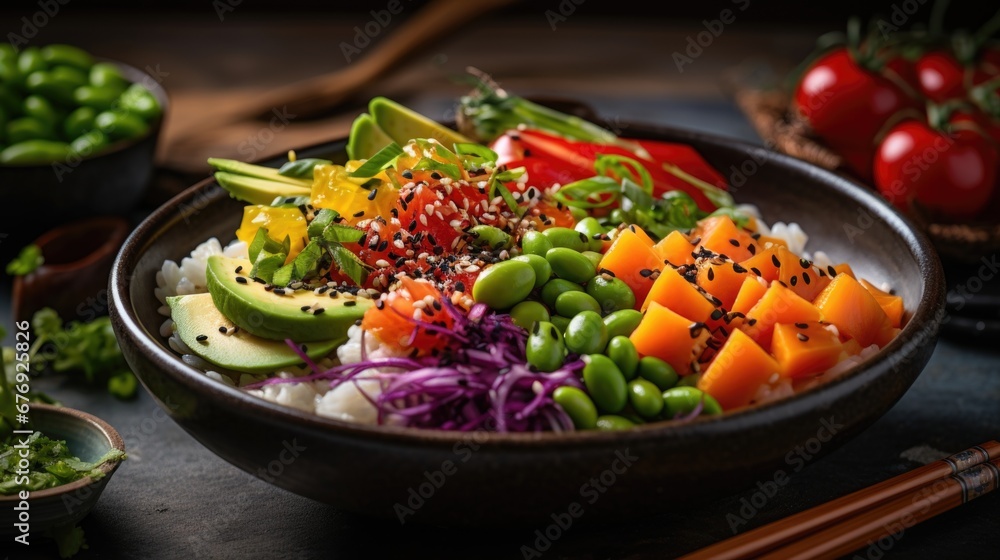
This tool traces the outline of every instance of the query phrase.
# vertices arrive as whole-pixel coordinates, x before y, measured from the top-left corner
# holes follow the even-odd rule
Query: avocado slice
[[[232,334],[225,334],[219,331],[221,326],[231,331],[237,327],[217,309],[210,294],[200,294],[168,297],[167,301],[176,330],[181,340],[199,357],[219,367],[235,371],[258,374],[272,372],[282,368],[302,364],[302,359],[284,341],[260,338],[242,329],[238,329]],[[345,341],[346,336],[334,340],[318,341],[302,345],[306,354],[313,359],[319,359],[329,354]],[[203,336],[208,338],[199,340]]]
[[[269,205],[278,197],[311,196],[311,187],[306,187],[225,172],[215,172],[215,180],[234,197],[252,204]]]
[[[249,260],[229,258],[219,255],[209,257],[207,269],[207,281],[208,289],[217,308],[240,328],[260,337],[276,340],[292,339],[297,342],[305,342],[329,340],[345,337],[349,327],[364,316],[364,312],[374,304],[371,299],[360,298],[332,289],[319,294],[310,289],[293,290],[289,288],[278,288],[266,289],[266,285],[253,280],[249,275],[253,265]]]
[[[450,150],[455,143],[468,143],[472,141],[459,133],[433,121],[422,115],[385,97],[376,97],[369,102],[369,111],[377,125],[397,143],[402,146],[411,140],[417,138],[434,138]]]
[[[209,158],[207,162],[219,171],[261,179],[280,182],[304,188],[311,188],[311,181],[297,178],[280,175],[278,169],[269,167],[251,164],[236,160],[219,158]]]
[[[393,142],[392,138],[376,124],[375,120],[369,114],[365,113],[355,119],[351,128],[347,150],[350,159],[355,160],[369,159],[383,148]]]

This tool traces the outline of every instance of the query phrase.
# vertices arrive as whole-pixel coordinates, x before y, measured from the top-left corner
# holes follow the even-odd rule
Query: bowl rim
[[[32,414],[64,415],[71,417],[78,423],[89,424],[92,428],[96,428],[104,437],[110,449],[116,449],[125,453],[125,444],[123,438],[111,425],[94,415],[72,408],[41,403],[32,403],[31,408]],[[69,483],[46,489],[30,492],[30,499],[34,500],[56,496],[76,491],[97,482],[105,481],[111,477],[121,464],[122,460],[105,461],[98,467],[105,475],[96,481],[90,475]],[[17,493],[8,495],[0,495],[0,503],[20,501]],[[48,433],[43,435],[51,437]]]
[[[145,133],[136,137],[119,140],[88,156],[81,158],[80,163],[97,159],[124,151],[138,144],[152,136],[158,135],[164,123],[170,105],[169,96],[162,84],[146,72],[123,62],[101,57],[94,57],[94,61],[111,63],[117,66],[130,81],[130,84],[141,83],[156,97],[161,106],[161,114],[153,121],[149,125]],[[34,169],[47,168],[60,161],[54,162],[0,165],[0,169]]]
[[[157,325],[148,331],[139,320],[129,291],[131,271],[147,247],[178,222],[178,206],[191,203],[194,197],[206,197],[205,189],[215,186],[211,202],[229,195],[210,177],[195,184],[154,210],[128,237],[115,261],[110,278],[110,311],[124,342],[142,353],[175,382],[212,401],[269,414],[283,423],[346,437],[398,444],[448,447],[475,437],[478,445],[491,448],[528,450],[544,447],[601,447],[611,444],[621,446],[661,437],[698,438],[762,428],[785,416],[799,416],[854,393],[881,376],[891,374],[900,358],[916,354],[921,348],[936,341],[945,302],[944,272],[926,236],[880,197],[850,178],[815,165],[742,140],[661,125],[630,123],[628,130],[640,138],[670,137],[670,141],[708,143],[735,150],[820,183],[882,221],[902,240],[921,272],[922,293],[911,318],[892,342],[874,355],[829,382],[823,383],[790,397],[715,416],[702,417],[687,423],[655,422],[620,431],[579,431],[527,433],[459,432],[392,426],[364,425],[312,414],[265,400],[212,379],[184,362],[160,340]],[[347,138],[340,138],[295,150],[299,152],[342,150]]]

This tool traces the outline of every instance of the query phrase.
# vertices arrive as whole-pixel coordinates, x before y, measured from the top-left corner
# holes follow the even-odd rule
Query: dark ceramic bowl
[[[168,99],[165,91],[153,76],[131,66],[115,62],[128,81],[143,84],[158,100],[163,110],[160,118],[150,124],[149,129],[143,136],[119,141],[83,159],[61,162],[58,171],[50,164],[0,166],[0,192],[4,201],[0,208],[0,219],[18,221],[31,231],[25,233],[25,242],[18,244],[8,240],[3,244],[18,248],[49,228],[66,222],[98,215],[126,215],[140,202],[152,175],[154,153],[164,117],[168,108]],[[29,221],[23,218],[28,215],[32,216]]]
[[[888,280],[907,303],[907,324],[899,337],[867,362],[832,382],[785,400],[682,425],[656,423],[621,432],[457,435],[453,433],[355,425],[308,414],[261,400],[215,382],[181,361],[157,332],[162,321],[154,294],[155,274],[165,259],[178,260],[207,237],[231,240],[241,218],[241,203],[233,200],[210,179],[198,184],[154,212],[128,239],[115,264],[111,279],[111,316],[125,356],[145,386],[183,428],[223,459],[284,489],[352,511],[419,522],[453,525],[553,523],[551,516],[584,510],[587,519],[623,519],[675,507],[689,499],[744,488],[816,459],[861,432],[890,408],[916,379],[934,349],[944,298],[942,270],[925,237],[875,195],[844,178],[801,161],[737,141],[666,128],[629,125],[629,135],[688,143],[733,181],[737,200],[758,205],[769,221],[797,221],[812,235],[811,248],[823,247],[835,260],[849,260],[856,271],[876,283]],[[298,152],[301,157],[325,157],[344,161],[344,140]],[[808,459],[794,453],[799,445]]]
[[[124,441],[116,430],[102,420],[92,415],[74,409],[34,403],[31,408],[32,427],[52,439],[65,440],[71,453],[84,461],[96,461],[113,449],[125,451]],[[96,481],[89,476],[71,483],[31,493],[29,500],[29,516],[30,532],[40,534],[51,528],[74,525],[80,522],[93,508],[110,479],[120,465],[120,461],[109,461],[98,467],[105,475]],[[16,533],[14,525],[19,512],[14,509],[21,500],[17,495],[0,496],[0,534],[7,535]]]

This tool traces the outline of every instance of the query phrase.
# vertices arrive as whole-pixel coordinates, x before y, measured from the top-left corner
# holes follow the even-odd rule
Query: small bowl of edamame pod
[[[31,213],[30,231],[16,232],[27,240],[55,224],[98,214],[127,214],[139,202],[152,173],[154,151],[168,101],[164,90],[153,76],[125,64],[95,57],[83,50],[69,45],[30,46],[17,51],[4,43],[0,48],[0,184],[5,202],[0,211],[0,219]]]

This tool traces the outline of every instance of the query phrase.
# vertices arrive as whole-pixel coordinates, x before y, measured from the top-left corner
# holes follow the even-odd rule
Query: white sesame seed
[[[465,268],[465,272],[469,272],[472,273],[476,272],[480,270],[479,266],[473,264]]]
[[[387,260],[383,259],[378,259],[375,264],[379,267],[381,268],[385,268],[390,266],[390,264]]]
[[[416,309],[421,309],[421,310],[426,308],[428,304],[424,301],[423,300],[420,300],[413,302],[412,306]]]
[[[419,220],[422,225],[426,227],[428,224],[428,219],[427,221],[426,215],[422,214],[419,216]]]
[[[431,204],[427,204],[424,209],[426,214],[429,215],[433,214],[434,210],[434,206]]]
[[[405,245],[402,239],[398,239],[393,242],[394,246],[399,249],[404,249]]]
[[[463,221],[459,220],[450,220],[449,225],[453,228],[460,228]]]

